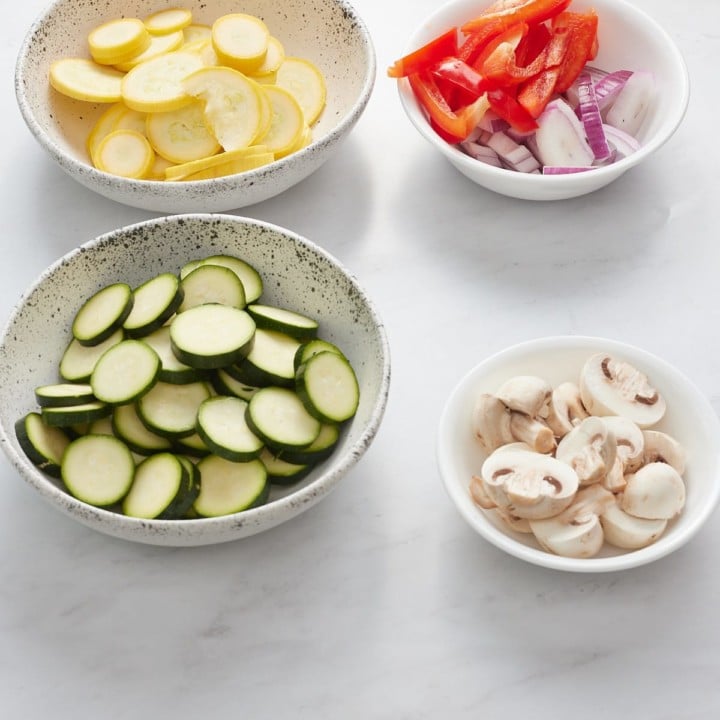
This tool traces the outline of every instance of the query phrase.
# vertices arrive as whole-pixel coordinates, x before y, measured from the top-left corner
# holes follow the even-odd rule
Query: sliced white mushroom
[[[623,549],[637,549],[648,546],[657,540],[663,533],[667,526],[667,519],[646,519],[633,516],[625,512],[617,501],[606,507],[600,516],[606,542]]]
[[[488,494],[481,477],[476,475],[474,475],[471,480],[469,487],[470,496],[476,505],[483,509],[493,509],[498,505],[492,500]]]
[[[606,416],[601,419],[615,437],[617,448],[617,454],[622,460],[625,473],[633,473],[644,464],[643,456],[645,443],[643,433],[639,426],[630,419],[620,416]]]
[[[599,485],[595,484],[579,491],[571,505],[557,516],[541,520],[530,520],[530,526],[540,545],[549,552],[566,557],[579,558],[589,558],[597,554],[603,545],[604,534],[599,516],[614,500],[614,496]]]
[[[642,428],[650,427],[659,421],[665,413],[666,405],[664,398],[649,382],[645,374],[630,364],[605,353],[598,353],[588,359],[582,369],[580,380],[581,399],[589,414],[598,416],[619,415],[628,418]]]
[[[523,413],[533,418],[547,416],[549,402],[552,392],[552,386],[544,379],[536,376],[524,375],[511,378],[500,386],[494,395],[511,410]]]
[[[602,419],[592,416],[585,419],[569,433],[562,438],[557,446],[556,457],[569,465],[576,471],[581,485],[589,485],[603,479],[612,468],[616,455],[616,444],[614,436]]]
[[[549,405],[548,415],[546,419],[547,424],[558,438],[562,438],[584,419],[588,417],[588,413],[583,404],[578,386],[572,382],[564,382],[553,389]]]
[[[528,520],[517,516],[502,508],[495,508],[495,512],[507,526],[512,531],[531,535],[532,531]]]
[[[484,451],[489,454],[498,447],[509,442],[513,442],[514,438],[510,429],[510,414],[504,404],[493,395],[483,393],[477,398],[473,412],[473,430]]]
[[[654,462],[643,466],[637,472],[626,477],[626,486],[622,496],[621,507],[624,511],[636,517],[650,519],[670,519],[676,516],[684,507],[686,496],[684,483],[682,478],[672,466],[662,462]]]
[[[686,455],[685,450],[677,440],[668,434],[654,430],[643,430],[644,440],[644,455],[643,460],[644,464],[656,462],[663,462],[669,464],[681,475],[685,473]]]
[[[626,483],[623,462],[619,455],[616,455],[615,460],[610,470],[600,482],[605,489],[613,493],[620,493],[625,487]]]
[[[548,455],[524,450],[508,450],[501,448],[490,455],[483,464],[481,472],[484,488],[490,499],[496,503],[498,507],[520,518],[537,519],[550,517],[559,513],[571,504],[578,488],[577,474],[570,466]]]
[[[556,446],[555,436],[552,431],[542,420],[534,418],[519,412],[510,412],[510,428],[513,438],[518,441],[526,443],[534,450],[540,453],[552,453]]]

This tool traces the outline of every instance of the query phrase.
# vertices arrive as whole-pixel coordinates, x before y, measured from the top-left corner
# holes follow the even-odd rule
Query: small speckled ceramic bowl
[[[24,119],[35,138],[64,171],[83,185],[110,199],[142,209],[171,213],[196,212],[219,212],[244,207],[275,196],[301,181],[322,165],[338,147],[358,121],[368,102],[375,80],[375,58],[373,45],[366,26],[350,4],[344,0],[246,0],[240,11],[262,17],[272,34],[283,43],[287,55],[304,57],[314,62],[325,75],[327,86],[327,104],[320,118],[313,126],[313,142],[304,149],[262,168],[218,179],[189,182],[142,181],[125,179],[99,171],[91,165],[85,143],[93,124],[106,106],[72,100],[53,90],[48,83],[49,65],[58,58],[70,56],[88,57],[87,36],[91,29],[105,21],[122,16],[142,18],[167,5],[149,0],[54,0],[30,28],[18,55],[15,80],[17,101]],[[194,23],[210,24],[221,15],[240,10],[236,0],[188,0],[179,4],[192,10]]]
[[[118,229],[87,243],[67,254],[44,272],[25,293],[12,312],[0,340],[0,445],[21,476],[49,503],[72,518],[100,532],[138,542],[161,545],[187,546],[226,542],[254,534],[287,521],[320,501],[360,459],[375,437],[384,414],[390,382],[390,356],[384,327],[371,301],[352,274],[324,250],[292,232],[267,223],[232,216],[196,214],[161,218]],[[273,489],[267,505],[225,517],[175,521],[139,520],[88,505],[68,495],[59,482],[51,479],[30,463],[17,442],[14,426],[17,419],[35,408],[34,387],[58,380],[58,361],[70,338],[70,323],[82,300],[110,282],[123,281],[133,286],[163,271],[177,272],[187,260],[220,253],[235,254],[250,263],[264,276],[264,301],[306,313],[320,320],[320,336],[338,345],[346,353],[358,376],[361,398],[357,414],[344,428],[342,437],[332,456],[294,486]]]

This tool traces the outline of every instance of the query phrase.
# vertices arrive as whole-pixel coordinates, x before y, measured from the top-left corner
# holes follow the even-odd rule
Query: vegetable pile
[[[344,423],[354,417],[359,401],[359,386],[352,366],[339,347],[318,337],[319,322],[294,310],[261,303],[263,280],[253,267],[234,256],[216,255],[189,262],[177,273],[161,273],[133,289],[121,281],[104,287],[83,303],[72,320],[72,337],[59,362],[59,381],[34,389],[38,409],[28,413],[14,425],[19,443],[31,462],[52,477],[60,478],[68,491],[82,501],[136,517],[172,519],[226,515],[260,505],[267,500],[272,483],[288,485],[297,482],[334,451]]]
[[[433,129],[447,142],[457,145],[471,157],[494,166],[527,173],[562,174],[585,171],[622,159],[640,147],[635,135],[641,127],[655,92],[654,78],[650,72],[622,70],[607,72],[590,65],[598,53],[598,16],[593,9],[581,13],[568,10],[571,0],[499,0],[459,28],[452,28],[394,63],[387,71],[390,78],[406,78]]]
[[[286,56],[284,47],[260,18],[242,13],[225,14],[209,26],[194,23],[190,9],[172,7],[143,18],[117,18],[92,29],[87,38],[90,57],[63,58],[52,63],[49,75],[50,85],[60,93],[81,101],[109,104],[92,129],[86,144],[92,164],[102,171],[128,178],[177,181],[210,179],[258,168],[299,150],[312,142],[312,127],[325,107],[326,85],[321,71],[308,59]]]
[[[626,550],[635,550],[654,543],[686,505],[685,479],[686,453],[676,439],[655,428],[667,412],[665,399],[650,383],[646,375],[626,361],[606,353],[598,353],[586,359],[577,382],[570,380],[553,387],[543,378],[531,375],[511,377],[492,394],[484,393],[477,397],[473,417],[473,434],[487,456],[478,474],[472,478],[468,490],[477,507],[493,512],[511,531],[532,534],[544,550],[564,557],[587,558],[596,555],[605,543]]]

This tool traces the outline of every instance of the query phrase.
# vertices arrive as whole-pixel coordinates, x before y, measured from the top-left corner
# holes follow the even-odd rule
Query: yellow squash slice
[[[145,136],[133,130],[118,130],[109,134],[100,142],[96,154],[96,162],[98,169],[108,173],[134,179],[141,179],[146,177],[153,165],[154,159],[154,152]]]
[[[192,11],[186,8],[181,8],[170,8],[156,12],[144,18],[144,22],[145,26],[149,32],[155,35],[164,35],[182,30],[191,24],[192,20]]]
[[[91,56],[98,64],[113,65],[126,60],[144,51],[150,44],[150,34],[141,20],[134,18],[122,18],[107,22],[94,28],[88,35],[88,43]]]
[[[109,106],[104,110],[95,123],[87,139],[86,145],[87,151],[94,165],[96,165],[95,156],[97,148],[102,140],[111,132],[116,129],[116,121],[128,110],[123,103],[119,102]]]
[[[305,59],[296,57],[286,57],[277,71],[276,80],[277,85],[289,91],[296,99],[303,110],[307,124],[311,126],[317,119],[325,106],[327,89],[324,77],[318,68],[311,62]]]
[[[275,156],[271,153],[259,153],[254,155],[250,155],[244,158],[240,158],[208,168],[202,171],[181,178],[182,181],[194,181],[218,178],[249,171],[273,162]]]
[[[183,31],[180,30],[175,32],[164,35],[154,35],[150,34],[150,44],[146,50],[136,55],[124,62],[115,64],[116,69],[124,72],[128,72],[138,65],[170,52],[180,49],[184,42],[184,38]]]
[[[104,103],[114,103],[120,101],[122,97],[122,89],[123,73],[109,67],[100,65],[89,59],[81,58],[63,58],[52,63],[49,72],[50,83],[55,90],[67,96],[82,101]]]
[[[212,39],[215,50],[221,63],[245,73],[252,73],[262,65],[267,52],[270,35],[268,28],[262,20],[254,16],[242,13],[232,13],[219,17],[212,26]]]
[[[112,130],[133,130],[145,135],[145,130],[147,114],[129,108],[123,104],[123,109],[116,119]]]
[[[168,168],[173,166],[173,163],[172,163],[156,153],[153,164],[147,174],[146,179],[160,181],[164,181],[166,176],[166,172]]]
[[[303,112],[297,100],[286,90],[274,85],[262,85],[261,88],[270,102],[272,117],[269,129],[261,138],[262,143],[279,158],[284,156],[291,152],[301,139],[306,124]]]
[[[183,86],[186,93],[205,102],[205,120],[220,144],[226,151],[239,149],[251,145],[262,128],[263,110],[260,86],[236,70],[225,67],[205,67],[184,78]]]
[[[138,65],[125,75],[122,81],[122,99],[128,107],[141,112],[167,112],[178,109],[189,103],[191,99],[183,86],[183,80],[203,67],[202,59],[196,53],[178,51],[168,53]]]
[[[167,180],[183,180],[192,175],[196,175],[209,169],[219,165],[223,165],[240,160],[246,160],[255,156],[265,156],[269,154],[266,147],[261,145],[257,145],[237,150],[220,153],[214,156],[170,167],[166,169],[165,176]]]
[[[203,103],[196,101],[178,110],[165,113],[155,113],[148,115],[146,125],[146,135],[156,153],[174,163],[185,163],[214,155],[222,149],[215,137],[209,130],[205,122]]]
[[[268,42],[266,55],[262,64],[250,74],[254,79],[264,83],[275,82],[277,71],[285,58],[285,53],[283,45],[277,38],[270,36]]]
[[[183,29],[184,39],[185,44],[193,43],[198,40],[211,40],[212,36],[212,30],[210,26],[202,24],[191,24]]]

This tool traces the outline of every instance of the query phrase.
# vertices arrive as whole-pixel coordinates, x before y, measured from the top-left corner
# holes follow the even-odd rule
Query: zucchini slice
[[[113,412],[112,419],[112,426],[114,434],[124,441],[132,451],[142,455],[146,455],[171,449],[171,441],[151,431],[144,425],[137,412],[135,404],[131,403],[116,407]]]
[[[217,392],[223,395],[231,395],[248,401],[259,388],[256,386],[249,385],[238,380],[229,373],[226,369],[220,368],[214,373],[212,381]]]
[[[209,455],[199,461],[197,465],[201,478],[200,493],[193,506],[198,515],[205,517],[213,517],[231,514],[261,505],[266,502],[269,492],[269,484],[265,467],[261,461],[257,459],[241,463],[229,461],[214,455]]]
[[[313,469],[311,465],[305,464],[295,464],[287,461],[273,454],[266,447],[260,456],[260,460],[264,465],[268,474],[268,479],[273,483],[283,485],[290,485],[295,483],[302,479]]]
[[[318,329],[318,321],[296,312],[287,309],[266,305],[253,303],[247,306],[247,311],[254,318],[257,328],[279,331],[299,340],[308,340],[316,337]]]
[[[340,434],[340,430],[338,425],[331,423],[326,423],[321,426],[320,432],[317,437],[310,446],[300,449],[287,449],[282,451],[282,459],[290,463],[302,465],[306,464],[311,465],[315,464],[329,457],[332,453],[339,439]]]
[[[314,355],[297,369],[296,390],[304,405],[311,415],[326,423],[341,423],[352,417],[356,412],[359,402],[359,385],[353,369],[347,359],[327,350]]]
[[[246,304],[244,288],[239,278],[230,269],[216,265],[201,265],[192,271],[180,281],[184,294],[184,298],[177,312],[184,312],[191,308],[201,305],[212,303],[243,309]]]
[[[195,432],[197,413],[201,403],[212,395],[210,387],[206,382],[198,382],[179,385],[158,382],[149,392],[141,397],[137,403],[137,412],[144,425],[153,432],[164,437],[175,439],[191,435]]]
[[[177,456],[168,452],[163,452],[151,456],[140,462],[136,468],[133,483],[122,504],[123,513],[132,517],[151,519],[155,518],[174,519],[183,517],[195,500],[199,492],[199,487],[195,480],[195,476]]]
[[[178,451],[195,458],[201,458],[210,454],[210,450],[207,445],[197,432],[194,432],[193,434],[183,437],[175,439],[175,444]]]
[[[243,285],[247,303],[254,303],[259,299],[263,291],[263,281],[261,276],[257,270],[249,264],[239,258],[230,255],[220,254],[216,254],[199,260],[195,260],[188,263],[181,269],[180,276],[183,277],[194,268],[204,264],[219,265],[230,269],[237,274]]]
[[[160,368],[160,358],[150,346],[139,340],[124,340],[111,348],[99,359],[93,371],[90,381],[94,394],[97,399],[113,405],[125,404],[135,400],[149,391],[158,380]]]
[[[88,299],[79,309],[72,323],[72,335],[81,344],[87,346],[95,346],[108,339],[123,323],[131,311],[133,302],[133,295],[130,286],[125,283],[114,283],[101,289]]]
[[[325,351],[333,352],[344,357],[343,353],[337,346],[330,342],[319,338],[315,338],[304,343],[298,348],[294,361],[295,370],[296,369],[314,355],[320,352]]]
[[[135,465],[130,449],[119,439],[106,435],[85,435],[71,442],[67,447],[63,456],[61,466],[61,477],[69,492],[78,499],[89,504],[100,507],[110,506],[119,501],[126,495],[132,483],[135,471]]]
[[[86,383],[55,383],[36,387],[35,392],[36,400],[41,407],[59,407],[82,404],[96,400],[90,385]]]
[[[264,444],[248,427],[245,416],[248,402],[239,398],[226,396],[215,396],[206,400],[200,405],[197,416],[197,433],[213,453],[228,460],[242,462],[250,460],[259,456]]]
[[[91,402],[77,405],[58,407],[44,407],[41,411],[42,417],[45,423],[54,427],[59,427],[72,428],[75,426],[86,424],[108,416],[112,413],[112,406],[99,400],[96,400]]]
[[[21,447],[30,461],[42,471],[54,477],[60,478],[60,467],[63,454],[71,440],[62,428],[48,426],[38,412],[31,412],[16,421],[15,428],[16,436]]]
[[[107,350],[123,340],[124,336],[123,329],[119,328],[105,341],[92,347],[81,345],[74,337],[65,350],[61,359],[59,369],[61,377],[68,382],[88,382],[99,359]]]
[[[299,341],[287,334],[272,330],[266,330],[258,328],[255,332],[253,344],[243,362],[227,369],[236,379],[247,384],[257,386],[275,385],[293,388],[295,380],[294,358],[300,344]]]
[[[270,446],[277,450],[309,447],[320,433],[320,422],[308,413],[298,395],[290,389],[277,387],[266,387],[258,390],[249,401],[247,411],[247,422],[251,430]]]
[[[252,345],[255,333],[255,323],[246,311],[237,308],[215,304],[208,304],[190,308],[175,317],[170,326],[171,345],[174,353],[182,362],[193,367],[204,369],[214,369],[238,362]]]
[[[183,293],[178,276],[172,273],[162,273],[149,280],[133,290],[133,306],[123,325],[127,336],[131,338],[138,338],[148,335],[162,326],[170,319],[180,305],[183,299]]]
[[[172,349],[170,334],[170,327],[166,325],[156,330],[142,339],[153,348],[160,358],[161,364],[159,375],[160,381],[176,384],[184,384],[205,379],[206,371],[192,367],[178,360]]]

